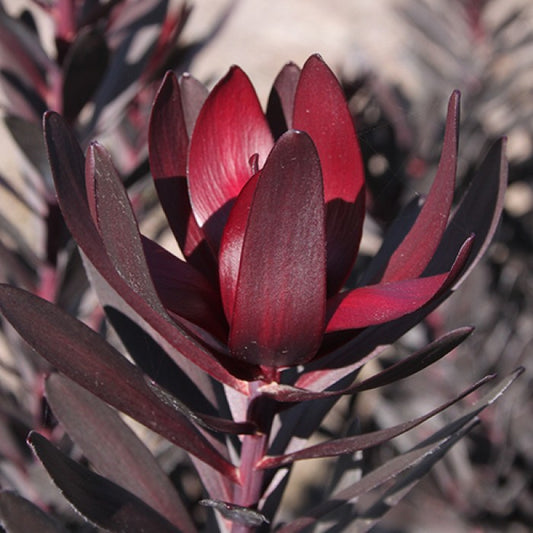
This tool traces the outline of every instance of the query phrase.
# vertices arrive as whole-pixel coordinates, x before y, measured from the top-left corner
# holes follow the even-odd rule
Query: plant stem
[[[267,451],[269,439],[269,430],[262,433],[254,435],[245,435],[242,442],[240,472],[242,484],[235,487],[233,503],[241,506],[255,509],[261,496],[263,487],[264,471],[256,468],[258,461],[263,458]],[[255,526],[252,526],[235,522],[232,528],[232,533],[249,533],[255,530]],[[258,382],[249,384],[250,391],[249,403],[251,403],[259,386]],[[263,420],[267,419],[271,420],[273,414],[261,413]],[[266,425],[270,429],[270,422]]]

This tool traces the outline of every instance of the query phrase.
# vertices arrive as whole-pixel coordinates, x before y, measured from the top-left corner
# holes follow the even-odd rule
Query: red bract
[[[353,381],[361,367],[421,320],[456,288],[487,247],[501,214],[506,175],[502,141],[492,148],[451,216],[457,154],[459,93],[450,98],[442,156],[429,196],[411,201],[385,234],[381,250],[360,275],[356,288],[344,288],[358,254],[364,217],[365,184],[356,133],[339,83],[320,57],[312,56],[301,69],[290,63],[276,78],[265,115],[247,76],[236,66],[209,93],[193,77],[167,74],[154,103],[149,132],[150,166],[161,203],[183,259],[141,234],[129,198],[106,149],[94,142],[84,156],[73,134],[56,112],[45,115],[45,137],[59,204],[108,317],[135,365],[96,333],[51,304],[21,290],[0,284],[0,310],[26,341],[56,369],[100,399],[79,395],[70,384],[50,378],[46,388],[54,412],[106,478],[88,471],[33,433],[30,444],[67,498],[97,525],[112,530],[164,530],[167,518],[182,531],[195,531],[182,512],[172,512],[175,494],[164,506],[156,495],[167,490],[157,474],[147,478],[148,462],[128,475],[144,454],[140,447],[118,471],[99,443],[109,433],[127,434],[118,419],[109,417],[100,400],[131,416],[185,450],[191,456],[209,497],[202,503],[218,511],[222,531],[247,532],[275,518],[289,470],[269,472],[298,460],[347,454],[375,446],[412,429],[483,385],[489,378],[483,379],[450,401],[417,418],[392,427],[309,446],[305,445],[339,395],[381,387],[412,375],[445,356],[473,331],[462,327],[440,337],[408,357],[360,382]],[[493,402],[518,374],[518,370],[465,414],[426,443],[339,492],[331,489],[328,502],[315,513],[318,518],[415,466],[424,472],[473,424],[478,413]],[[282,527],[286,533],[300,531],[315,514]],[[319,409],[290,409],[294,403],[322,399]],[[152,512],[137,504],[140,492],[149,493]],[[135,505],[138,513],[130,519],[118,510]],[[99,431],[88,431],[83,421],[90,414]],[[142,477],[149,480],[146,491],[133,491]],[[65,394],[75,398],[65,406],[53,406]],[[111,502],[102,515],[98,503],[102,497]],[[234,435],[231,439],[213,438],[212,432]],[[398,488],[412,485],[399,477]]]
[[[362,356],[353,349],[358,340],[375,336],[376,326],[396,325],[402,333],[399,318],[413,325],[446,296],[465,270],[474,263],[493,232],[500,213],[504,177],[499,146],[488,155],[498,165],[487,194],[487,211],[461,225],[448,224],[454,187],[457,152],[458,92],[450,100],[442,158],[433,186],[426,200],[409,204],[411,227],[394,226],[358,288],[341,291],[356,259],[362,231],[365,190],[361,159],[353,122],[337,80],[319,56],[311,56],[301,71],[292,64],[284,68],[276,80],[266,116],[247,76],[236,66],[209,93],[189,75],[178,80],[168,73],[155,101],[150,127],[150,164],[155,183],[171,228],[186,259],[182,261],[140,234],[125,192],[103,147],[95,144],[89,149],[84,178],[82,156],[57,114],[46,115],[47,142],[61,206],[73,234],[92,265],[136,313],[190,361],[228,385],[244,391],[241,379],[279,381],[279,372],[285,368],[312,362],[310,369],[333,367],[350,365]],[[344,355],[348,346],[354,360],[350,361]]]

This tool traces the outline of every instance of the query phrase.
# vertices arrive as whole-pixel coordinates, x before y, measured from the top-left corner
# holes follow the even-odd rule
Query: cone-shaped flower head
[[[450,98],[443,151],[434,184],[426,200],[409,203],[402,220],[393,226],[380,251],[355,289],[342,290],[358,254],[364,216],[365,187],[362,161],[353,122],[338,81],[319,56],[311,56],[301,70],[290,63],[277,76],[265,114],[248,77],[236,66],[209,92],[192,77],[167,75],[154,102],[149,139],[151,172],[168,222],[183,254],[184,261],[140,234],[131,207],[106,151],[96,143],[89,149],[86,162],[57,115],[48,115],[46,122],[48,147],[62,209],[70,229],[93,267],[133,310],[183,356],[218,379],[237,388],[241,379],[276,378],[279,369],[330,359],[365,330],[419,313],[418,321],[475,261],[491,236],[501,209],[502,179],[491,180],[491,213],[455,230],[448,223],[454,190],[459,96],[456,92]],[[495,150],[491,159],[500,164],[501,158]],[[470,234],[480,232],[479,242]]]

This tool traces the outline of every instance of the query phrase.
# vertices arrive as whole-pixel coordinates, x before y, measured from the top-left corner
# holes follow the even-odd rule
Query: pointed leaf
[[[474,413],[479,413],[481,405],[487,406],[497,399],[516,378],[520,371],[514,373],[491,391],[481,401],[476,403],[477,410],[475,409],[470,413],[452,422],[426,440],[417,447],[427,447],[427,443],[431,443],[444,438],[431,455],[425,457],[419,462],[408,469],[370,505],[358,514],[357,520],[350,522],[350,529],[362,533],[370,530],[390,508],[396,505],[444,455],[448,449],[452,446],[477,424],[477,417]]]
[[[66,533],[66,530],[59,524],[35,505],[14,492],[6,491],[0,492],[0,522],[8,533],[22,533],[29,532],[50,533]]]
[[[278,138],[286,131],[293,128],[293,118],[294,100],[301,70],[295,63],[288,63],[282,69],[275,80],[270,94],[267,109],[267,117],[275,138]]]
[[[166,309],[206,330],[220,339],[227,339],[227,327],[219,295],[205,278],[189,264],[181,260],[150,239],[142,237],[142,242],[150,274],[158,295]]]
[[[32,432],[27,440],[43,464],[56,485],[75,508],[90,521],[108,531],[119,533],[146,531],[155,531],[169,533],[180,533],[178,529],[141,500],[129,492],[114,483],[82,466],[63,454],[38,433]]]
[[[146,446],[115,412],[95,396],[59,374],[52,374],[46,381],[46,396],[54,414],[60,421],[76,444],[80,447],[85,456],[99,473],[135,495],[184,532],[195,532],[196,529],[184,505],[174,487]]]
[[[309,526],[314,525],[324,517],[350,503],[357,501],[357,499],[394,478],[424,463],[424,471],[428,470],[441,458],[444,453],[475,426],[478,422],[474,421],[457,428],[453,428],[456,432],[424,446],[416,448],[392,459],[383,465],[371,471],[359,481],[341,491],[336,493],[327,501],[320,504],[305,515],[279,528],[277,533],[297,533]]]
[[[432,258],[440,242],[446,227],[453,199],[457,160],[459,109],[460,92],[454,91],[449,102],[444,141],[440,161],[433,185],[425,202],[414,224],[405,238],[392,255],[381,281],[393,281],[417,277],[422,273]]]
[[[184,415],[161,403],[146,384],[142,372],[129,362],[100,336],[82,323],[71,317],[52,304],[24,291],[0,284],[0,309],[7,319],[27,342],[54,367],[71,379],[114,407],[142,423],[192,454],[197,454],[217,470],[230,477],[235,475],[234,467],[216,452],[188,419]]]
[[[452,331],[444,335],[410,356],[396,363],[382,371],[366,379],[360,383],[358,389],[359,391],[368,390],[387,385],[410,376],[435,362],[451,351],[466,339],[472,332],[474,328],[470,327],[463,327]]]
[[[442,358],[462,342],[474,329],[470,327],[463,327],[449,332],[411,355],[361,382],[336,390],[329,390],[318,392],[276,383],[265,385],[259,388],[258,392],[277,401],[286,403],[307,401],[317,399],[335,397],[346,394],[351,394],[384,386],[408,377],[422,370]],[[259,397],[254,401],[261,401]]]
[[[466,236],[473,233],[476,237],[471,255],[459,279],[454,284],[455,290],[475,266],[488,247],[497,228],[502,212],[508,173],[508,167],[505,153],[506,139],[502,139],[492,146],[475,175],[468,189],[456,210],[433,258],[426,270],[426,274],[431,274],[451,263],[451,256]]]
[[[64,74],[62,92],[63,109],[61,111],[66,120],[72,123],[97,89],[106,71],[109,57],[109,50],[104,36],[100,30],[93,26],[89,29],[84,27],[76,36],[64,60],[63,67]]]
[[[108,256],[118,273],[134,291],[146,301],[153,308],[164,313],[163,307],[158,297],[149,272],[136,219],[125,189],[112,163],[110,155],[103,146],[93,142],[89,149],[86,164],[86,177],[89,203],[93,211],[93,216]]]
[[[298,451],[278,456],[266,456],[258,462],[257,467],[262,469],[275,468],[298,460],[314,458],[337,456],[369,448],[388,441],[416,427],[457,402],[480,387],[495,376],[489,376],[479,381],[452,400],[445,403],[425,415],[392,427],[355,436],[337,439],[304,448]],[[473,414],[472,418],[482,409],[487,406],[484,406]]]
[[[242,70],[237,67],[232,67],[229,72],[216,86],[207,99],[197,119],[190,146],[188,174],[190,198],[195,217],[214,250],[218,251],[223,228],[226,222],[232,202],[253,173],[249,161],[254,154],[259,154],[259,164],[263,165],[273,143],[272,136],[252,85]]]
[[[183,324],[178,325],[163,311],[154,308],[138,294],[116,271],[106,253],[100,236],[93,221],[96,216],[94,202],[91,208],[88,203],[84,173],[85,161],[76,139],[59,115],[55,113],[47,113],[44,118],[45,136],[49,157],[60,207],[70,232],[95,270],[116,293],[164,338],[177,351],[170,354],[178,363],[185,357],[221,382],[240,390],[247,389],[244,384],[219,363],[215,357],[196,341],[192,337],[190,332],[186,332]],[[156,308],[163,308],[159,303]]]
[[[219,266],[220,292],[227,319],[231,321],[234,308],[234,301],[237,287],[242,251],[248,218],[259,176],[258,172],[248,181],[241,191],[234,204],[227,221],[222,238],[219,256]]]
[[[293,128],[307,132],[311,137],[318,151],[324,180],[324,194],[327,207],[327,245],[328,253],[327,262],[328,296],[336,293],[344,283],[353,265],[358,251],[364,216],[364,173],[362,160],[352,117],[349,111],[343,91],[337,79],[320,57],[316,55],[309,58],[303,68],[299,80],[294,102]]]
[[[324,324],[325,302],[325,245],[323,185],[318,156],[309,135],[301,132],[289,131],[278,140],[260,175],[251,207],[242,249],[239,274],[230,333],[230,347],[234,355],[240,359],[267,366],[295,365],[313,357],[320,346]]]
[[[436,276],[399,281],[358,288],[341,294],[328,302],[328,317],[326,332],[361,328],[380,324],[393,320],[416,310],[431,299],[442,286],[447,277],[447,273]]]

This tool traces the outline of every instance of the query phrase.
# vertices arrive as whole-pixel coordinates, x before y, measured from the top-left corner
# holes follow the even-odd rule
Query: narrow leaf
[[[416,221],[407,235],[392,255],[381,281],[393,281],[417,277],[422,273],[432,258],[446,228],[453,199],[457,160],[459,109],[460,92],[454,91],[449,102],[444,141],[440,161],[433,185]]]
[[[95,396],[68,379],[53,373],[46,381],[46,396],[54,414],[60,421],[76,444],[80,446],[85,456],[99,473],[135,495],[184,532],[195,532],[196,529],[182,501],[170,481],[146,446],[115,412]]]
[[[519,368],[495,386],[460,417],[435,433],[412,450],[394,458],[383,465],[377,468],[349,487],[335,494],[327,501],[317,506],[303,517],[289,523],[278,529],[278,533],[296,533],[311,525],[315,525],[319,519],[325,518],[332,512],[368,493],[388,481],[395,478],[405,472],[412,482],[427,472],[444,454],[452,446],[477,424],[477,415],[500,397],[525,369]],[[391,495],[399,488],[405,485],[406,479],[402,478],[389,490]],[[365,531],[369,528],[363,529],[356,531]],[[369,526],[374,523],[370,521]]]
[[[478,262],[488,247],[497,228],[502,212],[508,173],[508,166],[505,154],[506,139],[501,139],[492,146],[475,175],[467,191],[463,197],[452,218],[437,250],[425,273],[430,274],[440,271],[452,262],[451,256],[469,234],[475,234],[475,240],[471,255],[459,279],[455,281],[454,290],[461,283]]]
[[[43,464],[54,482],[69,502],[84,516],[93,523],[109,531],[120,533],[135,533],[141,531],[155,531],[167,533],[179,533],[179,530],[140,499],[114,483],[82,466],[63,454],[38,433],[31,432],[28,441],[37,456]]]
[[[281,527],[277,533],[297,533],[329,516],[333,512],[338,511],[344,506],[354,501],[392,479],[424,463],[424,469],[429,470],[433,464],[439,460],[444,453],[477,424],[476,420],[466,423],[459,428],[454,427],[454,433],[447,437],[441,437],[441,439],[414,449],[390,460],[386,463],[370,472],[359,481],[332,496],[329,500],[320,504],[305,515]]]
[[[466,390],[458,396],[424,415],[408,422],[405,422],[393,427],[375,431],[360,435],[338,439],[322,443],[299,450],[285,455],[277,456],[267,456],[258,462],[258,468],[273,468],[292,463],[297,460],[336,456],[361,450],[381,444],[390,440],[421,424],[457,402],[480,387],[495,376],[488,376],[475,384]],[[472,417],[479,412],[477,410]]]
[[[280,402],[288,403],[335,397],[346,394],[351,394],[384,386],[408,377],[422,370],[442,358],[462,342],[474,329],[470,327],[463,327],[449,332],[406,358],[368,378],[363,381],[341,389],[317,392],[281,384],[269,384],[258,389],[261,394]],[[259,397],[254,401],[261,401]]]
[[[326,332],[330,332],[351,329],[357,329],[380,324],[393,320],[416,310],[429,301],[437,292],[441,288],[447,277],[446,273],[436,276],[398,281],[359,288],[340,294],[328,302],[328,318]]]
[[[112,163],[109,153],[100,144],[94,143],[89,148],[86,164],[86,177],[89,203],[92,207],[93,215],[107,254],[116,270],[126,283],[154,309],[164,313],[163,307],[158,297],[149,272],[136,219],[125,189]]]
[[[192,454],[197,454],[201,459],[229,477],[235,476],[235,468],[215,451],[187,418],[159,401],[146,384],[142,372],[128,361],[99,335],[55,306],[25,291],[0,284],[0,310],[25,340],[57,369],[71,379],[114,407],[134,418]]]
[[[8,491],[4,491],[0,493],[0,522],[8,533],[26,533],[30,532],[49,533],[66,533],[66,530],[59,524],[35,505],[14,492]]]

